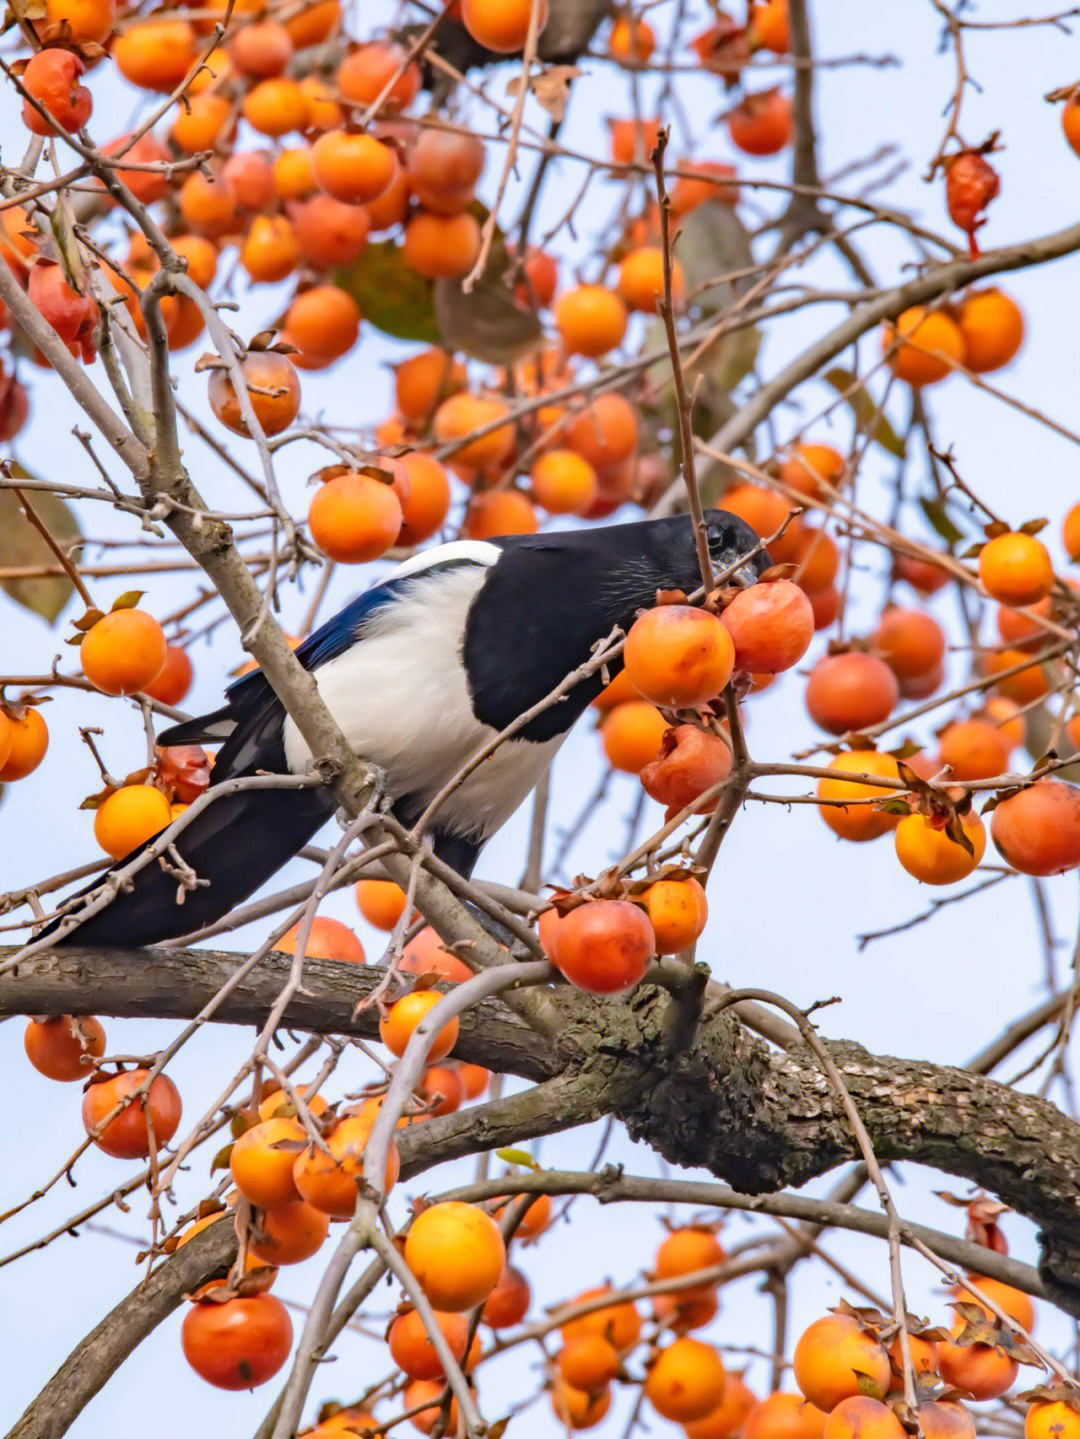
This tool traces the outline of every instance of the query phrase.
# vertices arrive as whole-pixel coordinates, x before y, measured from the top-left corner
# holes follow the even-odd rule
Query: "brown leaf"
[[[55,557],[43,538],[25,517],[12,490],[3,488],[0,492],[0,566],[16,568],[55,564]],[[51,625],[60,617],[73,592],[73,586],[66,574],[37,578],[0,580],[0,588],[19,605],[39,615]],[[82,533],[75,515],[63,500],[47,491],[35,490],[33,501],[35,511],[53,536],[66,550]],[[25,469],[13,463],[6,468],[11,478],[32,478]]]

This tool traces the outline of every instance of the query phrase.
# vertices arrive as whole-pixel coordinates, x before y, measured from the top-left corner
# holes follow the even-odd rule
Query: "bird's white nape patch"
[[[487,541],[477,540],[457,540],[422,551],[403,562],[386,576],[386,581],[391,581],[422,573],[427,570],[442,564],[467,562],[487,566],[494,564],[502,554],[500,547]]]

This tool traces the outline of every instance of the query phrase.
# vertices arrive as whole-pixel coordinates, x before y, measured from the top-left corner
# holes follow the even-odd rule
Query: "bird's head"
[[[722,510],[711,509],[704,514],[710,559],[714,575],[723,574],[734,566],[739,566],[726,576],[725,583],[746,587],[753,584],[772,562],[764,549],[750,556],[759,542],[758,534],[740,517]],[[701,586],[701,575],[693,523],[687,515],[650,522],[657,542],[655,553],[665,574],[664,588],[680,589],[690,594]]]

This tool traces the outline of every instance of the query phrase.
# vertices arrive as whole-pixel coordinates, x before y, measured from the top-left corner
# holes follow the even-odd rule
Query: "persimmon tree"
[[[6,1062],[82,1089],[82,1142],[57,1138],[50,1179],[8,1156],[24,1194],[0,1219],[26,1224],[99,1149],[117,1163],[114,1186],[0,1257],[5,1268],[122,1210],[141,1224],[138,1282],[58,1366],[10,1434],[61,1436],[159,1324],[177,1326],[175,1358],[221,1389],[250,1390],[240,1422],[264,1439],[389,1432],[401,1424],[478,1439],[540,1423],[530,1405],[548,1395],[551,1430],[664,1420],[696,1439],[784,1435],[1080,1434],[1080,1395],[1064,1317],[1080,1315],[1080,1139],[1068,1060],[1077,978],[1058,973],[1059,875],[1080,869],[1080,791],[1074,788],[1080,504],[1036,464],[1002,510],[966,463],[953,397],[973,391],[1041,436],[1080,437],[1003,372],[1025,340],[1014,280],[1053,261],[1069,295],[1080,225],[1001,236],[994,221],[1010,134],[972,128],[975,85],[1003,84],[1013,43],[1031,31],[1055,41],[1044,144],[1080,149],[1080,94],[1065,54],[1077,13],[994,15],[928,0],[955,81],[925,171],[923,211],[894,200],[888,129],[867,131],[868,157],[825,179],[815,117],[820,84],[896,60],[864,53],[821,55],[807,0],[768,0],[733,13],[687,4],[611,7],[586,0],[408,0],[379,14],[327,0],[117,7],[112,0],[12,0],[3,57],[8,165],[1,167],[0,577],[9,624],[33,625],[40,666],[17,674],[0,658],[0,830],[14,877],[20,829],[49,833],[64,869],[23,877],[1,897],[0,1012],[25,1018],[24,1059],[8,1024]],[[578,809],[562,813],[549,776],[534,794],[524,868],[467,882],[425,842],[444,792],[411,829],[387,812],[370,756],[353,753],[293,650],[347,594],[436,542],[681,514],[698,538],[699,590],[664,593],[544,700],[600,673],[594,751],[573,750]],[[772,903],[783,903],[791,810],[808,804],[847,885],[875,839],[908,885],[906,918],[859,941],[904,935],[913,967],[943,908],[958,905],[977,935],[986,890],[1038,906],[1044,942],[1015,960],[1046,992],[973,1056],[895,1058],[819,1032],[828,976],[783,994],[760,984],[760,955],[730,949],[725,862],[754,813],[776,827]],[[96,913],[146,864],[174,876],[179,900],[202,883],[173,842],[216,797],[206,751],[155,743],[159,718],[181,718],[195,679],[211,706],[224,679],[219,634],[261,668],[316,759],[311,776],[252,775],[232,785],[331,789],[341,824],[301,854],[303,869],[182,942],[142,949],[55,943],[41,925],[76,926],[72,889],[98,878]],[[572,1245],[588,1220],[577,1197],[677,1214],[653,1255],[542,1308],[530,1294],[531,1243]],[[757,533],[758,584],[740,589],[710,561],[703,510],[736,513]],[[897,1183],[923,1168],[966,1210],[966,1226],[914,1223]],[[749,1280],[770,1296],[773,1335],[755,1344],[717,1308]],[[322,1367],[357,1326],[382,1326],[375,1364],[354,1382]],[[48,753],[56,732],[79,734],[98,780],[85,798]],[[603,1134],[591,1164],[565,1165],[540,1139],[595,1123]],[[916,1264],[951,1287],[932,1323],[913,1312],[904,1292]],[[194,1112],[175,1076],[210,1030],[219,1040]],[[73,435],[63,480],[35,459],[44,414]],[[161,1047],[115,1050],[111,1022],[173,1020]],[[1035,1265],[1010,1258],[1000,1219],[1009,1208],[1037,1227]],[[281,1267],[311,1261],[299,1324],[272,1289]],[[802,1335],[788,1334],[788,1286],[805,1281],[822,1300]],[[80,802],[92,815],[98,858],[74,864],[71,819]],[[386,357],[394,359],[392,409],[356,419]],[[846,1232],[874,1236],[877,1273],[834,1257]],[[319,906],[352,889],[369,943]],[[849,940],[841,905],[822,905],[813,923],[836,948]],[[716,1233],[729,1212],[752,1216],[744,1243]],[[504,1356],[528,1353],[541,1365],[509,1384]],[[455,784],[513,736],[514,725],[473,756]],[[227,1027],[255,1026],[238,1064]],[[591,121],[614,105],[602,154]],[[1055,1321],[1035,1340],[1033,1296]],[[848,1300],[830,1306],[824,1279],[838,1276]],[[927,57],[904,55],[917,92]],[[74,649],[52,659],[55,623]]]

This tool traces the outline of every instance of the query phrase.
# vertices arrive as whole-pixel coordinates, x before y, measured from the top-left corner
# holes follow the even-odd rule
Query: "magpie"
[[[480,746],[544,699],[617,626],[626,630],[662,589],[692,592],[701,582],[692,521],[684,516],[545,534],[448,543],[414,555],[332,617],[295,650],[299,662],[314,674],[321,695],[355,753],[383,771],[391,811],[409,826]],[[228,914],[310,841],[335,809],[331,791],[321,788],[241,791],[221,796],[178,835],[174,848],[205,884],[188,890],[178,905],[176,876],[156,861],[145,865],[107,906],[55,941],[59,944],[137,947],[192,933]],[[605,683],[597,671],[529,721],[470,774],[440,807],[429,837],[436,854],[467,878],[483,846],[531,792],[573,725]],[[311,768],[312,753],[261,671],[255,670],[228,687],[223,708],[160,733],[160,745],[221,744],[211,772],[211,788],[227,779],[261,773],[300,774]],[[736,566],[735,583],[752,584],[770,562],[754,531],[739,517],[714,509],[705,515],[710,558],[717,571]]]

